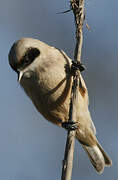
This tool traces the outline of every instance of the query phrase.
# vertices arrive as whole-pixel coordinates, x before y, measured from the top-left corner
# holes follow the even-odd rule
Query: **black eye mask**
[[[24,68],[33,62],[37,56],[38,57],[40,54],[40,53],[39,49],[35,48],[31,48],[33,47],[30,48],[29,47],[24,55],[21,59],[19,64],[18,65],[18,69],[22,68],[23,69]]]

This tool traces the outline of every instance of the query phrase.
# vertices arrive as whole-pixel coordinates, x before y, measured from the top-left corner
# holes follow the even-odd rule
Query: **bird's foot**
[[[74,75],[78,69],[80,72],[81,72],[85,70],[86,69],[84,65],[81,63],[77,61],[76,63],[76,61],[72,61],[71,69],[71,73]]]
[[[66,129],[67,130],[71,131],[79,129],[78,128],[78,122],[62,122],[62,127]]]

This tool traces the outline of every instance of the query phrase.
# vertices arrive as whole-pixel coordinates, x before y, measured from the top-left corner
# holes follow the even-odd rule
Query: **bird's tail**
[[[101,174],[103,171],[105,166],[111,166],[112,164],[112,162],[108,155],[106,154],[100,144],[97,142],[98,143],[94,146],[90,147],[91,146],[82,145],[86,153],[87,153],[90,160],[92,164],[98,173]]]

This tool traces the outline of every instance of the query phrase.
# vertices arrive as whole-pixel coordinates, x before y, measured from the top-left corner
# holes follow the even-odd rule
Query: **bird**
[[[12,46],[10,50],[8,55],[9,63],[11,67],[18,75],[18,81],[23,89],[34,105],[40,114],[41,113],[44,117],[44,118],[53,123],[63,128],[63,124],[68,122],[68,119],[70,100],[72,84],[72,73],[71,71],[72,59],[68,57],[65,52],[57,48],[51,46],[37,39],[29,38],[22,38],[16,41]],[[101,174],[104,170],[104,167],[111,166],[112,164],[112,160],[107,154],[99,143],[96,136],[96,129],[92,120],[91,117],[88,106],[89,106],[89,102],[88,91],[81,73],[79,78],[78,97],[78,102],[76,106],[77,115],[76,118],[77,125],[76,132],[76,138],[80,143],[87,154],[91,162],[97,173]]]

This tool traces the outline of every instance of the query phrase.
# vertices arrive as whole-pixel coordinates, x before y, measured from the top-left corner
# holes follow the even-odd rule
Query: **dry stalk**
[[[76,45],[74,53],[74,58],[75,62],[76,62],[80,63],[81,59],[81,54],[83,38],[83,34],[82,29],[83,31],[84,12],[84,0],[70,0],[70,4],[71,8],[73,11],[75,20],[76,32]],[[75,137],[76,131],[71,131],[69,130],[67,135],[67,139],[66,143],[65,152],[63,163],[62,174],[61,180],[71,180],[73,163],[74,147]],[[70,105],[69,114],[69,122],[75,122],[76,120],[76,104],[79,103],[78,100],[78,89],[79,83],[78,85],[80,72],[81,71],[77,70],[76,71],[73,77],[73,83],[71,93]]]

